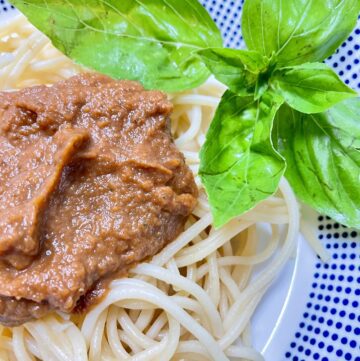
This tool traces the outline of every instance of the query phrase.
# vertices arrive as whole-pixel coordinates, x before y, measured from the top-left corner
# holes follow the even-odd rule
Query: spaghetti
[[[181,235],[147,263],[143,263],[131,270],[128,277],[113,281],[105,298],[87,314],[82,316],[56,313],[42,319],[11,329],[0,326],[0,359],[28,361],[37,360],[81,361],[88,360],[215,360],[220,361],[230,359],[263,360],[262,355],[251,347],[250,319],[256,307],[271,284],[294,251],[299,230],[299,209],[294,195],[285,178],[281,182],[279,192],[262,203],[246,214],[233,220],[219,230],[214,228],[207,198],[199,177],[199,150],[205,140],[205,135],[225,87],[211,77],[207,82],[195,90],[169,95],[174,105],[172,120],[172,130],[177,146],[183,153],[195,177],[200,194],[198,204]],[[76,65],[54,48],[46,37],[29,24],[23,16],[17,15],[7,22],[0,25],[0,90],[10,90],[41,84],[51,84],[80,72],[82,68]],[[268,236],[265,246],[259,241],[258,226],[265,223]],[[254,276],[254,270],[262,264],[262,270]]]

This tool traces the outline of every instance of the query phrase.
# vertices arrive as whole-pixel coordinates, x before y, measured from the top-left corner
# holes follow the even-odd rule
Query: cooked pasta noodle
[[[105,298],[84,316],[72,316],[56,313],[42,319],[11,329],[0,326],[0,359],[28,361],[37,359],[66,361],[101,360],[215,360],[220,361],[230,359],[263,360],[261,354],[252,348],[250,321],[254,311],[264,294],[294,251],[299,230],[299,211],[295,197],[286,180],[282,179],[279,192],[262,203],[246,214],[233,220],[219,230],[214,228],[207,198],[198,176],[200,148],[204,142],[207,129],[225,88],[211,77],[207,82],[197,89],[170,96],[174,106],[172,129],[176,144],[183,153],[194,174],[200,193],[198,205],[186,225],[185,231],[173,242],[166,247],[149,262],[140,264],[131,270],[128,277],[113,281]],[[45,36],[31,26],[23,16],[19,15],[0,25],[0,90],[11,90],[39,84],[51,84],[84,70],[68,59],[53,47]],[[265,224],[269,235],[265,247],[259,240],[259,224]],[[264,265],[254,278],[253,271],[260,264]]]

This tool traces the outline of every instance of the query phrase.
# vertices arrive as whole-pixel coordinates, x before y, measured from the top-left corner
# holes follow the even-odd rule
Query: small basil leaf
[[[258,74],[266,69],[268,62],[266,58],[257,52],[253,51],[221,48],[214,48],[200,51],[199,54],[209,69],[219,81],[228,86],[230,90],[239,95],[246,96],[254,93],[254,89],[256,84]]]
[[[297,110],[304,113],[317,113],[325,111],[337,103],[346,99],[357,95],[357,93],[345,85],[335,72],[324,63],[308,63],[298,66],[279,69],[274,72],[271,81],[272,86],[277,92],[283,96],[288,105]]]
[[[275,94],[265,93],[259,101],[254,101],[253,97],[241,97],[227,90],[221,101],[206,137],[206,141],[200,153],[200,175],[208,195],[216,227],[220,227],[231,219],[249,210],[276,191],[281,177],[285,169],[285,163],[282,157],[274,150],[271,139],[271,131],[274,117],[281,104],[282,100]]]
[[[360,228],[360,124],[359,120],[360,108],[360,98],[347,100],[335,106],[325,113],[309,115],[303,114],[285,105],[281,107],[276,117],[273,132],[274,143],[282,155],[286,158],[287,166],[286,176],[297,195],[301,200],[314,208],[319,212],[328,216],[347,226]]]
[[[263,73],[262,73],[258,76],[255,88],[254,99],[257,100],[261,98],[261,97],[266,91],[269,87],[269,73],[267,72]]]
[[[246,0],[243,10],[242,21],[242,30],[245,41],[249,49],[258,51],[269,57],[275,52],[279,66],[287,66],[301,64],[306,62],[321,61],[331,55],[346,39],[355,26],[360,9],[360,0],[299,0],[295,1],[281,0]]]
[[[209,75],[209,71],[196,53],[197,50],[212,47],[222,47],[222,41],[220,32],[206,11],[197,0],[120,0],[89,0],[69,1],[47,0],[12,0],[13,4],[28,17],[33,24],[50,38],[54,45],[73,60],[85,66],[116,78],[138,80],[147,88],[155,88],[167,91],[179,91],[200,85]]]

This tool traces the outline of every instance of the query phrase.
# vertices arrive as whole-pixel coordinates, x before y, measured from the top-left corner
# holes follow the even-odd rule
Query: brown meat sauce
[[[159,251],[182,231],[186,220],[196,203],[197,191],[193,176],[173,142],[169,130],[169,118],[172,108],[165,95],[157,91],[145,91],[138,83],[129,81],[116,81],[104,76],[95,74],[83,74],[49,87],[38,86],[11,93],[0,93],[0,323],[13,326],[37,318],[54,309],[70,313],[88,293],[101,285],[101,281],[116,274],[126,274],[129,267]]]

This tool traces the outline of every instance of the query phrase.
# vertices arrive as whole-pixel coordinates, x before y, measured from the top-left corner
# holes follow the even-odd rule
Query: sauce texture
[[[185,164],[183,156],[174,145],[169,129],[169,116],[173,107],[162,92],[145,91],[139,83],[128,81],[116,81],[98,74],[83,74],[58,83],[51,87],[38,86],[11,93],[0,93],[0,323],[12,326],[37,318],[54,309],[69,312],[75,309],[80,299],[112,275],[126,274],[129,267],[155,254],[180,233],[196,202],[197,190],[192,173]]]

